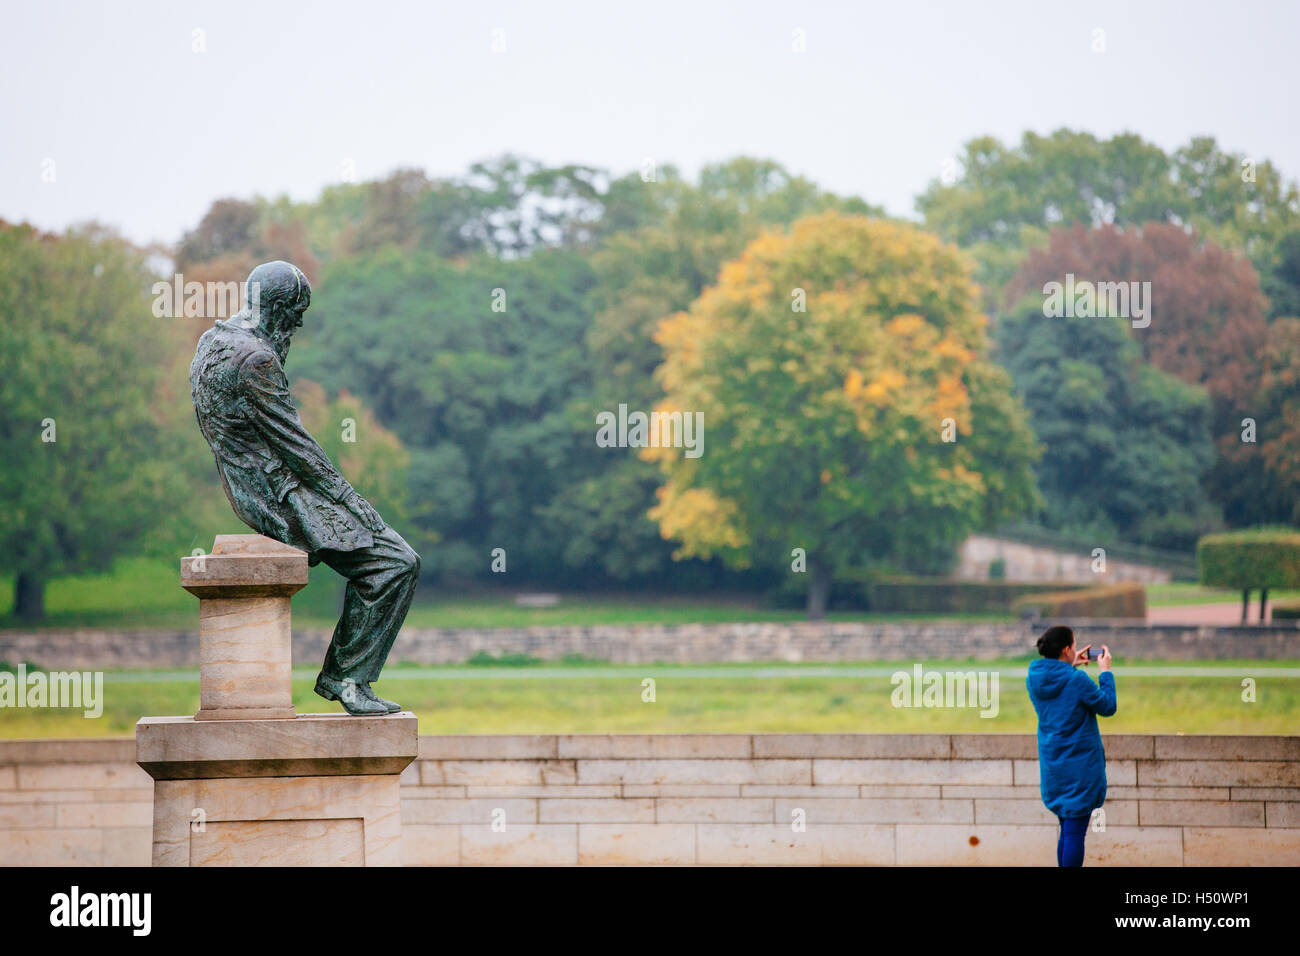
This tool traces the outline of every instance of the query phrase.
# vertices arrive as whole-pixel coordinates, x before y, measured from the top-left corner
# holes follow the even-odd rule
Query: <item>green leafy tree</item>
[[[1269,268],[1260,273],[1263,288],[1270,301],[1269,318],[1300,316],[1300,229],[1282,236],[1274,251],[1274,260]]]
[[[411,453],[408,488],[412,520],[423,534],[436,535],[440,542],[425,558],[430,571],[480,572],[486,570],[491,549],[505,548],[510,572],[544,574],[562,566],[562,542],[549,533],[538,512],[564,488],[578,481],[584,446],[592,444],[591,434],[578,435],[567,417],[567,404],[587,391],[590,376],[583,345],[587,317],[581,303],[592,278],[583,257],[568,250],[544,250],[508,263],[480,256],[458,265],[430,253],[389,247],[337,263],[327,270],[322,286],[329,292],[316,298],[288,362],[289,374],[319,382],[330,392],[344,389],[360,398]]]
[[[574,248],[591,242],[602,220],[610,177],[596,168],[578,165],[550,167],[525,157],[509,154],[473,164],[463,177],[431,178],[420,169],[400,168],[377,180],[328,187],[316,201],[292,207],[292,215],[304,223],[313,246],[324,262],[365,254],[392,245],[409,250],[422,249],[453,260],[484,252],[502,258],[517,258],[545,248]]]
[[[1254,420],[1256,443],[1243,444],[1243,460],[1254,467],[1250,473],[1255,480],[1250,488],[1257,495],[1255,513],[1262,520],[1287,522],[1300,526],[1300,318],[1280,318],[1270,326],[1268,344],[1262,357],[1264,373],[1258,400],[1249,417]]]
[[[1220,519],[1201,483],[1215,457],[1209,429],[1210,403],[1204,388],[1183,381],[1146,363],[1125,318],[1107,315],[1089,318],[1045,317],[1041,298],[1029,298],[996,325],[997,357],[1009,372],[1044,453],[1037,466],[1038,484],[1047,503],[1039,519],[1046,526],[1099,537],[1099,546],[1115,539],[1188,549],[1201,533],[1214,528]]]
[[[991,290],[993,303],[1024,252],[1042,245],[1047,230],[1069,224],[1131,226],[1154,221],[1192,227],[1201,235],[1248,254],[1263,275],[1275,269],[1281,237],[1300,228],[1300,191],[1270,162],[1222,150],[1212,137],[1197,137],[1171,154],[1129,132],[1103,140],[1085,132],[1061,129],[1045,136],[1026,131],[1019,144],[1009,146],[988,135],[965,143],[955,182],[932,181],[915,202],[928,228],[970,250],[980,264],[978,279]]]
[[[1053,230],[1047,247],[1031,252],[1006,288],[1009,303],[1025,295],[1037,299],[1041,316],[1044,288],[1050,282],[1064,283],[1069,275],[1095,283],[1136,283],[1140,293],[1148,282],[1146,326],[1128,331],[1150,363],[1188,383],[1205,387],[1211,398],[1209,426],[1219,454],[1204,481],[1231,524],[1258,523],[1257,511],[1263,504],[1259,488],[1266,479],[1253,446],[1240,442],[1241,419],[1254,411],[1262,373],[1261,357],[1269,331],[1265,316],[1267,304],[1251,261],[1180,227],[1158,222],[1121,230],[1111,225],[1088,229],[1081,225]]]
[[[0,569],[15,575],[15,614],[30,619],[42,616],[44,583],[57,575],[107,570],[115,557],[133,550],[156,526],[169,520],[183,493],[174,464],[179,451],[174,429],[167,429],[160,385],[171,339],[151,315],[149,297],[153,281],[143,253],[104,229],[91,226],[54,236],[27,227],[0,223],[0,309],[6,317],[4,347],[0,351],[0,456],[6,464],[0,471]]]

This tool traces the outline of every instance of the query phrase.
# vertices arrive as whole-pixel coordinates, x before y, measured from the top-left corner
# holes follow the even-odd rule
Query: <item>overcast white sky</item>
[[[1300,178],[1300,2],[1149,0],[1121,2],[711,2],[707,0],[460,2],[77,2],[4,0],[0,17],[0,217],[53,229],[94,217],[140,241],[177,239],[217,197],[258,195],[312,198],[352,160],[360,180],[414,164],[437,176],[458,174],[474,161],[511,150],[551,163],[582,162],[626,173],[650,157],[694,173],[701,164],[741,154],[773,158],[828,188],[882,204],[894,214],[913,215],[913,198],[968,138],[987,132],[1014,141],[1026,129],[1082,128],[1104,136],[1129,129],[1169,150],[1198,134],[1213,134],[1225,147],[1275,161],[1289,178]],[[792,53],[792,30],[806,31],[807,53]],[[1093,29],[1105,30],[1106,52],[1092,53]],[[194,29],[205,30],[206,53],[192,52]],[[493,30],[504,30],[505,53],[492,52]],[[53,159],[55,182],[42,182],[43,163]]]

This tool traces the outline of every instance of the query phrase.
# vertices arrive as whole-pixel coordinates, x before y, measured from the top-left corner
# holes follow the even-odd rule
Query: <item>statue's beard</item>
[[[271,345],[273,351],[282,365],[286,360],[291,338],[295,329],[285,320],[278,317],[269,317],[264,314],[261,320],[252,331],[259,337]],[[283,320],[286,325],[280,325]]]
[[[273,351],[276,352],[276,357],[281,365],[285,364],[285,360],[289,354],[289,339],[293,338],[295,334],[284,329],[273,329],[268,338]]]
[[[291,340],[292,333],[278,331],[272,334],[270,341],[274,351],[282,366],[285,363]]]

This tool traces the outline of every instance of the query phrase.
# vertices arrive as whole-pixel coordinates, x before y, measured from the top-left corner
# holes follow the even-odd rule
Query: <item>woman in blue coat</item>
[[[1061,822],[1057,853],[1059,866],[1082,866],[1084,843],[1091,812],[1104,804],[1107,788],[1104,751],[1096,717],[1115,715],[1117,702],[1110,652],[1103,646],[1098,662],[1101,673],[1098,685],[1075,665],[1088,663],[1088,646],[1075,653],[1073,630],[1056,625],[1045,631],[1036,644],[1042,658],[1033,662],[1028,669],[1027,688],[1038,718],[1037,738],[1040,769],[1040,787],[1043,803]]]

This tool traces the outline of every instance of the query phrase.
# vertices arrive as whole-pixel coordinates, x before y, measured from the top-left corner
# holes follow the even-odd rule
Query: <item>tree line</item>
[[[658,588],[761,586],[806,569],[811,607],[819,611],[834,577],[864,571],[943,572],[965,533],[1020,518],[1076,534],[1190,551],[1199,535],[1228,527],[1300,521],[1296,439],[1300,332],[1300,197],[1269,162],[1227,152],[1203,138],[1169,154],[1131,134],[1105,140],[1065,129],[1007,146],[987,136],[967,143],[956,177],[934,181],[917,199],[918,222],[892,219],[861,198],[835,195],[769,161],[741,158],[706,167],[692,180],[663,165],[651,177],[502,157],[445,180],[402,169],[378,181],[330,186],[313,201],[219,199],[173,251],[184,281],[239,282],[258,262],[283,257],[306,270],[316,293],[287,365],[305,421],[352,480],[421,551],[427,576],[489,576],[492,550],[503,549],[510,578],[570,587],[631,583]],[[149,255],[99,226],[53,236],[7,223],[0,230],[0,297],[12,318],[0,360],[7,511],[0,518],[1,568],[15,575],[17,611],[38,614],[41,583],[62,573],[106,568],[119,553],[187,554],[233,524],[189,407],[186,366],[207,319],[153,317]],[[695,460],[672,448],[601,448],[596,417],[620,408],[703,413],[705,453]],[[1069,274],[1085,281],[1150,283],[1150,325],[1107,311],[1069,318],[1045,315],[1043,287]],[[44,420],[56,422],[56,440],[41,440]]]

